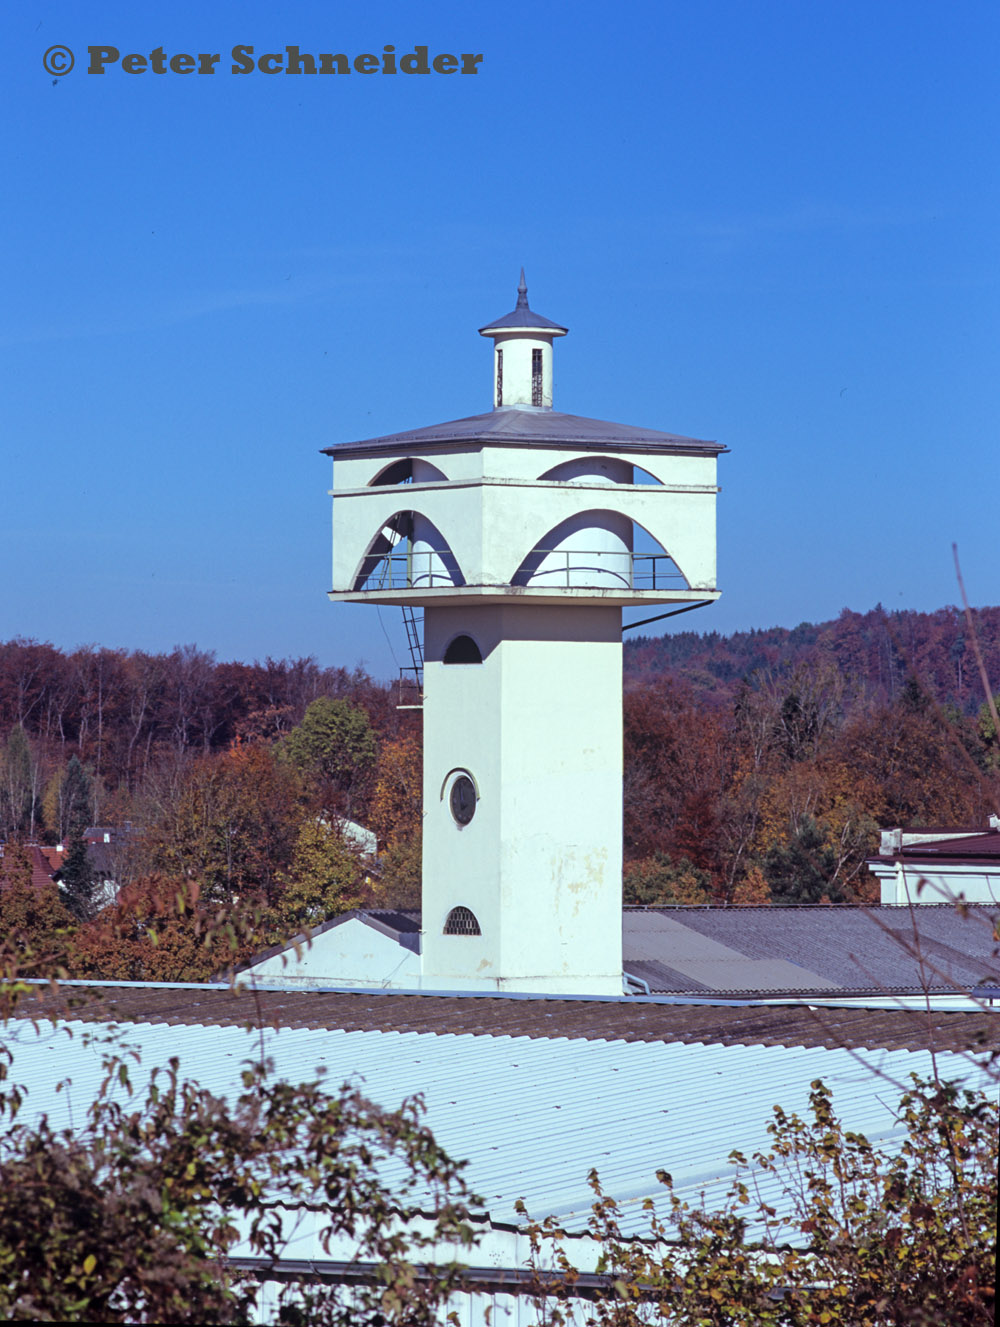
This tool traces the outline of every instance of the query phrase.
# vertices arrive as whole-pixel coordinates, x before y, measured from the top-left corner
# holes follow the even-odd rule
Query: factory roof
[[[230,988],[224,984],[90,983],[80,981],[40,987],[19,1005],[19,1012],[34,1018],[68,1018],[85,1022],[152,1023],[178,1027],[242,1026],[259,1021],[276,1028],[454,1035],[489,1035],[539,1039],[741,1045],[961,1051],[1000,1043],[1000,1024],[991,1009],[952,1011],[828,1006],[812,1007],[800,1002],[765,1004],[746,1001],[713,1004],[684,998],[606,998],[407,993],[388,990],[293,990],[270,988],[266,982]]]
[[[625,972],[648,986],[650,993],[711,997],[717,995],[752,998],[789,996],[848,997],[958,994],[1000,986],[1000,945],[996,931],[998,908],[975,903],[958,910],[952,904],[920,905],[915,907],[827,905],[787,907],[625,907],[623,914],[623,957]],[[420,911],[376,910],[352,910],[312,930],[313,941],[355,918],[414,953],[420,953]],[[258,964],[307,940],[304,936],[255,956],[244,967]],[[330,971],[331,986],[339,974]]]
[[[995,929],[997,910],[989,905],[970,905],[961,911],[948,904],[908,907],[674,907],[625,909],[623,941],[626,969],[658,992],[780,994],[892,994],[957,992],[1000,984],[1000,950]]]
[[[811,1082],[825,1081],[846,1127],[893,1147],[903,1136],[892,1107],[912,1074],[930,1075],[932,1056],[925,1050],[763,1044],[753,1038],[722,1043],[706,1030],[703,1039],[634,1041],[560,1034],[556,1025],[540,1036],[491,1029],[487,1034],[449,1030],[447,1012],[461,1004],[495,1012],[548,1001],[440,1000],[423,997],[439,1011],[436,1031],[328,1026],[267,1024],[249,1028],[202,1019],[211,999],[176,1022],[123,1022],[118,1032],[142,1057],[130,1074],[140,1092],[150,1071],[177,1056],[181,1074],[225,1099],[241,1093],[241,1069],[247,1060],[272,1059],[275,1076],[292,1083],[313,1080],[320,1069],[332,1087],[348,1079],[388,1109],[419,1092],[426,1103],[426,1121],[447,1151],[468,1161],[468,1184],[483,1197],[480,1213],[501,1229],[521,1225],[514,1204],[521,1198],[534,1216],[554,1215],[570,1233],[585,1230],[593,1198],[586,1176],[595,1166],[607,1191],[623,1203],[622,1233],[640,1234],[649,1227],[643,1201],[663,1194],[654,1173],[667,1168],[681,1197],[718,1206],[734,1174],[729,1154],[736,1147],[749,1156],[769,1145],[766,1129],[774,1105],[805,1115]],[[16,1079],[29,1087],[22,1118],[46,1112],[54,1129],[84,1114],[104,1078],[102,1039],[85,1036],[94,1023],[71,1019],[9,1024],[6,1039],[14,1051]],[[937,1051],[936,1064],[943,1078],[962,1077],[995,1093],[997,1087],[981,1064],[955,1052]],[[382,1011],[412,1007],[410,997],[380,996]],[[762,1197],[785,1207],[780,1191],[768,1199],[770,1178],[761,1175]],[[300,1006],[320,1009],[324,996],[303,994]],[[631,1012],[630,1001],[608,1007]]]

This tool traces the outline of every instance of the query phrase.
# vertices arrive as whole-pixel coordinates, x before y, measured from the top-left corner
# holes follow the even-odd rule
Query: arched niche
[[[468,633],[461,633],[452,639],[444,652],[443,663],[447,665],[456,665],[479,664],[483,663],[483,657],[477,642]]]
[[[408,457],[395,460],[382,469],[369,483],[369,487],[398,485],[412,483],[434,483],[447,482],[447,476],[439,468],[423,458]]]
[[[688,588],[688,582],[668,552],[645,528],[619,512],[607,510],[590,510],[573,516],[553,527],[523,560],[511,580],[511,585],[553,589],[594,588],[626,591],[647,589],[656,590]]]
[[[370,542],[367,550],[359,565],[352,587],[355,591],[384,589],[427,588],[465,585],[465,578],[447,541],[439,530],[428,518],[418,511],[407,510],[395,513],[386,521]]]
[[[648,471],[627,460],[611,455],[585,455],[561,462],[538,477],[538,482],[559,482],[584,484],[589,483],[611,483],[635,485],[657,485],[662,487],[662,481]]]
[[[632,464],[613,456],[601,455],[586,455],[563,461],[539,476],[539,481],[550,482],[581,483],[618,483],[627,484],[632,482]]]

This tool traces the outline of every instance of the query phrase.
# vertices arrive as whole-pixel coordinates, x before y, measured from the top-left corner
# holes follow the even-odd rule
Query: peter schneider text
[[[484,57],[481,53],[430,53],[429,46],[417,45],[404,53],[397,54],[395,46],[387,43],[379,56],[373,53],[356,54],[305,52],[295,45],[285,46],[282,51],[257,53],[253,45],[239,44],[231,48],[228,69],[223,65],[221,71],[236,75],[262,74],[315,75],[381,74],[392,75],[399,73],[412,75],[449,74],[476,75]],[[111,45],[93,45],[87,47],[89,56],[88,74],[101,75],[114,69],[132,75],[146,74],[214,75],[220,67],[222,53],[169,53],[161,46],[147,53],[125,53]]]

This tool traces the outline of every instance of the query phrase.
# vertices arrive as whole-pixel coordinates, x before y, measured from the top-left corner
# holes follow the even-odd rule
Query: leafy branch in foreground
[[[881,1152],[861,1134],[846,1130],[833,1111],[830,1091],[817,1079],[812,1085],[808,1121],[775,1107],[769,1153],[755,1155],[752,1170],[740,1153],[731,1154],[740,1169],[722,1209],[712,1213],[681,1200],[665,1171],[657,1174],[667,1191],[668,1216],[661,1218],[648,1198],[649,1234],[641,1240],[622,1233],[622,1207],[603,1191],[595,1170],[589,1176],[595,1196],[588,1233],[601,1249],[597,1266],[602,1282],[592,1303],[571,1302],[581,1277],[565,1250],[564,1233],[553,1218],[529,1226],[539,1327],[629,1327],[666,1321],[674,1327],[731,1327],[735,1325],[874,1327],[905,1323],[910,1327],[971,1327],[994,1322],[994,1285],[997,1226],[998,1108],[985,1094],[917,1079],[901,1100],[897,1117],[906,1134],[899,1149]]]
[[[414,1258],[430,1257],[433,1245],[465,1248],[473,1242],[461,1164],[450,1159],[420,1122],[421,1102],[411,1098],[397,1111],[384,1111],[347,1084],[331,1093],[318,1080],[295,1086],[271,1079],[268,1064],[250,1065],[243,1074],[244,1093],[233,1103],[179,1078],[177,1060],[152,1077],[144,1100],[132,1099],[125,1060],[114,1054],[105,1061],[105,1081],[81,1130],[53,1129],[46,1118],[31,1125],[14,1121],[21,1095],[8,1089],[0,1102],[0,1318],[31,1319],[237,1323],[252,1320],[256,1283],[233,1272],[226,1259],[234,1250],[253,1259],[278,1260],[304,1208],[319,1213],[322,1247],[329,1254],[375,1265],[373,1285],[288,1287],[279,1302],[278,1321],[359,1326],[396,1323],[424,1327],[441,1322],[444,1303],[459,1282],[461,1267],[453,1261],[417,1271]],[[124,1088],[131,1094],[123,1106],[114,1098]]]

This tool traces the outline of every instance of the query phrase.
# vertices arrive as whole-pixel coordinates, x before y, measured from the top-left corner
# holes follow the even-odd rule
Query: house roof
[[[893,851],[884,852],[869,862],[872,866],[901,862],[905,865],[915,865],[922,862],[937,864],[987,864],[997,867],[1000,863],[1000,831],[990,830],[976,834],[963,833],[954,837],[944,837],[906,843]]]
[[[321,450],[334,458],[380,451],[392,452],[420,448],[451,447],[458,443],[489,444],[536,447],[573,445],[590,450],[623,450],[713,455],[728,451],[721,444],[646,428],[581,417],[545,409],[508,407],[496,409],[487,413],[360,441],[339,443]]]
[[[961,915],[953,906],[942,904],[915,908],[830,906],[802,907],[674,907],[625,909],[623,939],[626,971],[646,981],[653,992],[757,994],[898,994],[964,991],[983,984],[1000,985],[1000,954],[994,929],[997,910],[987,905],[969,905]]]

